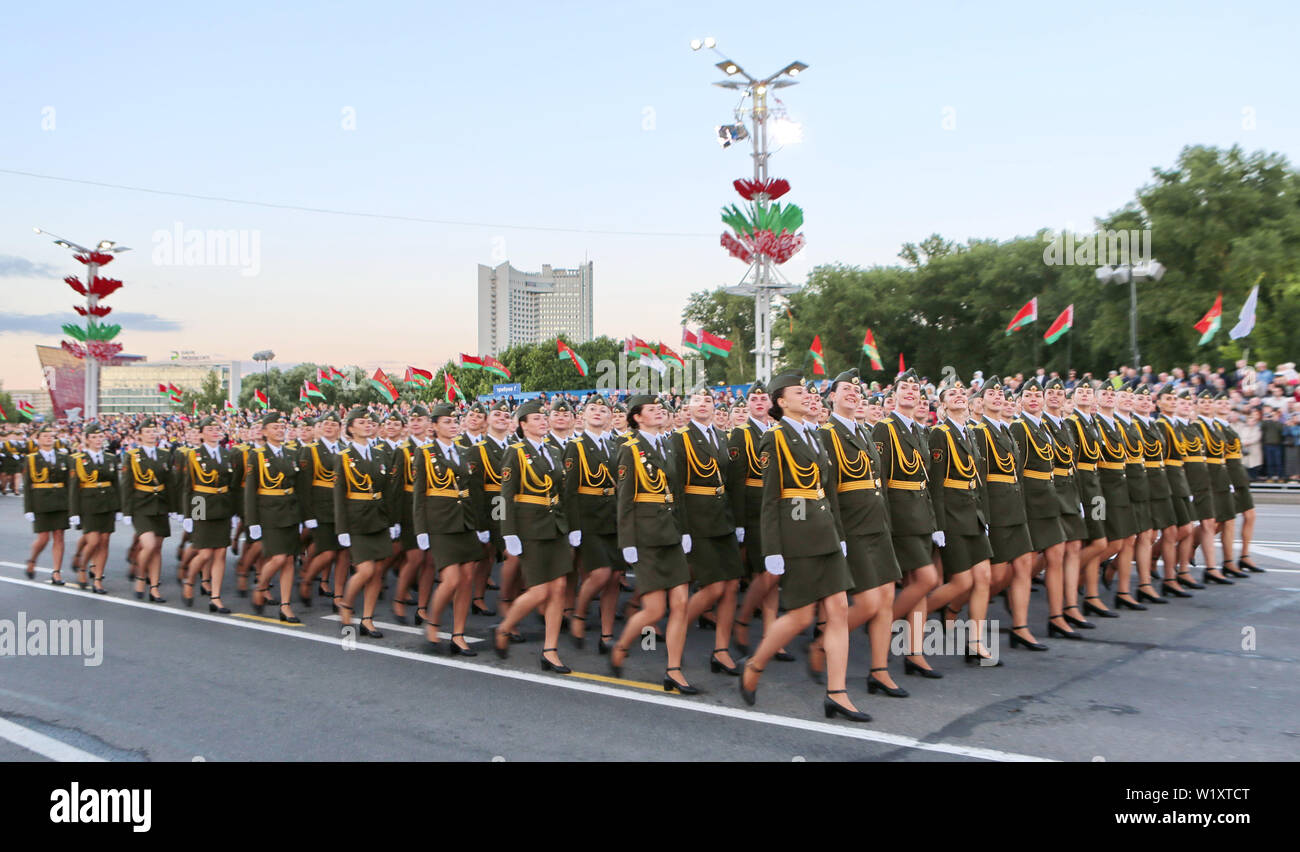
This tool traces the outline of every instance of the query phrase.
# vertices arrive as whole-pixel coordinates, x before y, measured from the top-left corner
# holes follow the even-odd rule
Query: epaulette
[[[516,449],[524,446],[524,441],[517,441],[508,445],[508,449]]]
[[[951,431],[946,423],[940,423],[935,426],[936,429],[946,432]]]
[[[676,429],[674,431],[679,434],[686,434],[688,427],[684,426]]]
[[[631,436],[625,437],[624,444],[626,446],[636,446],[640,440],[637,437]]]

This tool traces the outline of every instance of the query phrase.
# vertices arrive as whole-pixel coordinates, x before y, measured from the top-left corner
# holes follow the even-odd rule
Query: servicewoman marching
[[[564,606],[566,576],[572,568],[572,554],[567,540],[568,528],[562,504],[562,462],[560,454],[548,440],[547,417],[539,400],[531,400],[520,406],[518,412],[523,439],[508,447],[502,478],[502,496],[504,507],[502,530],[506,552],[520,558],[525,592],[514,599],[494,633],[495,651],[500,658],[507,657],[513,629],[528,614],[539,607],[544,607],[545,634],[540,662],[542,669],[564,674],[572,670],[563,664],[558,654],[558,642]]]
[[[1167,383],[1157,393],[1156,402],[1160,412],[1153,423],[1162,443],[1166,478],[1169,486],[1174,527],[1171,535],[1167,529],[1158,544],[1163,561],[1162,594],[1175,597],[1192,597],[1185,589],[1204,589],[1188,574],[1185,559],[1190,552],[1183,542],[1190,542],[1194,530],[1192,495],[1184,469],[1188,445],[1183,433],[1182,421],[1177,414],[1179,404],[1173,387]]]
[[[1068,606],[1064,608],[1066,620],[1076,627],[1088,629],[1096,627],[1083,617],[1084,612],[1096,614],[1101,617],[1119,617],[1106,607],[1098,594],[1101,562],[1110,546],[1106,538],[1105,505],[1098,465],[1102,459],[1098,421],[1092,412],[1098,385],[1086,378],[1077,383],[1071,396],[1074,410],[1067,419],[1071,425],[1071,433],[1077,452],[1075,471],[1084,513],[1087,542],[1080,550],[1079,557],[1084,597],[1083,610]]]
[[[191,535],[190,542],[196,553],[187,570],[182,595],[187,606],[193,607],[195,581],[205,572],[210,572],[212,586],[209,611],[224,614],[231,613],[221,600],[221,585],[224,573],[226,550],[230,546],[232,530],[238,523],[237,512],[241,495],[232,492],[233,483],[241,479],[242,465],[239,453],[220,448],[222,425],[216,417],[208,416],[199,421],[200,445],[186,455],[182,468],[182,482],[179,508],[184,517],[183,529]]]
[[[815,432],[802,423],[810,411],[801,377],[789,374],[776,377],[771,384],[772,412],[780,422],[765,434],[760,450],[764,472],[762,522],[762,538],[765,570],[780,577],[780,595],[787,613],[776,620],[753,656],[743,662],[739,690],[745,703],[755,705],[759,676],[778,650],[813,623],[819,602],[827,620],[820,639],[826,655],[827,690],[822,707],[826,719],[838,715],[855,722],[870,722],[871,716],[858,710],[846,693],[848,650],[848,600],[845,592],[855,585],[845,557],[847,549],[835,491],[826,491],[832,463]]]
[[[688,626],[717,604],[718,614],[714,629],[714,647],[710,657],[710,671],[739,675],[739,670],[730,656],[729,646],[739,584],[743,573],[733,511],[738,502],[731,499],[726,487],[731,461],[726,437],[714,426],[714,401],[707,388],[701,387],[690,396],[688,404],[690,420],[686,427],[670,436],[674,462],[671,482],[685,532],[692,544],[688,557],[692,578],[698,585],[698,591],[690,597],[686,615]]]
[[[36,536],[26,566],[26,574],[29,579],[35,578],[35,562],[47,544],[52,542],[54,568],[50,582],[55,585],[65,585],[60,573],[64,552],[64,532],[69,526],[69,502],[68,489],[70,473],[70,462],[67,454],[57,449],[55,443],[56,430],[53,424],[45,424],[36,429],[36,450],[28,453],[23,462],[23,498],[25,519],[32,524]]]
[[[483,565],[477,571],[474,605],[483,604],[476,610],[476,614],[495,615],[497,611],[487,609],[485,596],[489,577],[494,563],[499,559],[503,559],[498,592],[498,609],[504,612],[510,602],[508,589],[515,584],[519,566],[518,557],[505,553],[501,529],[504,512],[504,502],[502,496],[502,478],[507,450],[511,441],[511,410],[508,401],[498,400],[488,411],[486,436],[469,453],[468,469],[473,485],[471,492],[479,502],[476,511],[480,523],[485,524],[490,536]]]
[[[1226,466],[1230,480],[1235,511],[1242,516],[1241,538],[1242,544],[1240,557],[1237,561],[1241,568],[1254,573],[1264,573],[1264,569],[1257,568],[1249,556],[1250,545],[1253,539],[1256,516],[1253,499],[1250,493],[1250,478],[1243,461],[1242,444],[1239,434],[1226,419],[1231,411],[1231,404],[1226,393],[1220,393],[1216,403],[1217,414],[1216,419],[1226,440],[1225,453]],[[1222,538],[1225,548],[1230,547],[1233,537],[1230,530],[1226,528]]]
[[[408,617],[406,609],[412,603],[408,598],[413,581],[417,584],[417,607],[432,585],[433,569],[428,551],[420,548],[417,541],[413,513],[416,473],[423,451],[432,441],[427,435],[431,425],[428,409],[416,404],[411,410],[408,424],[410,433],[398,446],[392,458],[392,487],[397,498],[398,516],[397,521],[403,528],[398,540],[400,556],[392,603],[394,620],[405,625]]]
[[[148,419],[140,423],[138,445],[127,451],[121,467],[121,505],[124,516],[128,517],[138,536],[139,545],[136,556],[136,597],[142,599],[146,582],[149,588],[149,601],[162,604],[166,600],[159,594],[162,544],[170,534],[169,518],[176,510],[176,490],[170,451],[158,446],[159,430],[155,421]]]
[[[317,439],[302,446],[299,452],[296,490],[304,526],[311,534],[311,549],[300,580],[299,596],[304,606],[311,606],[311,586],[317,575],[321,577],[319,593],[335,602],[341,598],[347,570],[346,554],[341,552],[334,523],[334,472],[338,453],[340,449],[339,436],[341,421],[338,413],[328,412],[316,420]],[[331,585],[329,569],[332,565],[334,569]]]
[[[338,604],[344,635],[349,635],[354,597],[363,590],[363,614],[359,626],[359,635],[382,639],[383,633],[373,626],[373,615],[382,587],[382,566],[392,553],[392,543],[401,533],[394,520],[396,509],[388,468],[381,458],[383,450],[372,450],[369,441],[378,425],[366,409],[354,408],[348,413],[345,425],[350,442],[336,457],[334,472],[334,523],[339,546],[350,549],[350,557],[356,572],[347,581]]]
[[[744,546],[744,571],[750,582],[734,623],[736,645],[742,654],[751,653],[749,629],[753,613],[761,607],[764,631],[769,630],[777,614],[777,578],[763,570],[761,538],[762,471],[759,465],[759,448],[763,435],[770,426],[770,397],[762,382],[756,382],[748,389],[745,408],[749,416],[743,424],[732,429],[729,438],[729,453],[730,457],[728,489],[734,500],[743,505],[743,515],[736,512],[737,538]]]
[[[1133,561],[1137,564],[1140,581],[1144,576],[1149,581],[1154,536],[1150,506],[1150,491],[1141,441],[1140,427],[1134,418],[1134,389],[1138,379],[1117,387],[1115,419],[1118,425],[1125,455],[1125,476],[1135,522],[1136,536],[1131,560],[1126,563],[1119,560],[1107,571],[1107,576],[1119,572],[1115,606],[1137,610],[1145,610],[1146,606],[1134,600],[1130,590]],[[1146,591],[1140,591],[1138,597],[1145,599]]]
[[[1156,604],[1169,603],[1152,585],[1155,559],[1163,552],[1156,548],[1177,533],[1169,480],[1166,474],[1165,453],[1162,436],[1155,423],[1150,417],[1154,406],[1149,385],[1139,383],[1134,392],[1133,422],[1138,428],[1148,487],[1148,502],[1152,541],[1146,560],[1138,559],[1139,575],[1138,600]],[[1172,574],[1173,568],[1166,562],[1166,571]]]
[[[1211,464],[1211,479],[1218,482],[1215,489],[1217,532],[1221,542],[1223,572],[1230,576],[1240,578],[1250,577],[1248,573],[1234,568],[1234,537],[1235,517],[1239,512],[1237,495],[1231,472],[1232,441],[1228,433],[1228,423],[1221,417],[1228,410],[1227,395],[1225,391],[1216,391],[1208,407],[1208,424],[1218,443],[1213,446],[1216,457],[1222,457],[1222,463],[1217,465],[1222,471],[1221,476],[1216,472],[1216,463],[1210,462],[1211,453],[1207,451],[1207,463]]]
[[[295,560],[300,548],[299,525],[302,511],[296,487],[300,468],[294,455],[283,443],[286,426],[284,414],[271,410],[260,419],[266,440],[265,445],[251,449],[244,487],[244,520],[248,528],[250,541],[262,543],[262,561],[253,592],[252,605],[257,614],[262,615],[271,581],[279,574],[279,620],[286,623],[297,624],[302,623],[292,611],[290,603],[293,587]]]
[[[1233,584],[1223,574],[1236,575],[1225,563],[1217,563],[1215,556],[1215,539],[1222,519],[1230,519],[1235,516],[1231,502],[1230,483],[1226,468],[1224,443],[1210,421],[1214,412],[1214,392],[1206,387],[1198,393],[1195,400],[1196,417],[1190,421],[1189,430],[1196,438],[1196,455],[1200,462],[1197,484],[1203,488],[1194,495],[1200,521],[1200,545],[1207,565],[1202,583]],[[1222,565],[1222,571],[1214,566]]]
[[[106,594],[103,584],[111,536],[115,529],[115,519],[121,519],[121,496],[117,487],[120,464],[117,455],[103,451],[104,435],[101,427],[95,422],[85,426],[83,433],[86,449],[72,456],[73,475],[69,480],[69,523],[80,528],[86,541],[86,560],[93,564],[95,570],[93,591],[98,594]]]
[[[1113,383],[1103,383],[1096,392],[1098,437],[1101,456],[1098,464],[1108,545],[1102,559],[1114,557],[1118,566],[1123,566],[1125,577],[1130,574],[1137,540],[1137,518],[1132,502],[1132,492],[1127,481],[1127,471],[1140,468],[1129,468],[1124,426],[1116,418],[1116,389]],[[1142,609],[1146,607],[1131,601],[1124,601],[1117,592],[1115,606]],[[1093,608],[1088,610],[1104,617],[1102,609]],[[1106,586],[1110,586],[1110,579],[1105,579]],[[1127,585],[1121,587],[1127,595]]]
[[[1065,416],[1067,397],[1064,382],[1058,377],[1047,379],[1044,385],[1044,414],[1043,425],[1052,438],[1055,452],[1054,484],[1060,511],[1060,521],[1065,537],[1062,567],[1063,587],[1060,595],[1054,596],[1052,586],[1048,585],[1049,611],[1062,613],[1056,618],[1049,617],[1049,624],[1054,624],[1069,637],[1075,634],[1069,630],[1069,625],[1091,629],[1093,625],[1081,618],[1078,604],[1082,548],[1090,538],[1085,516],[1081,477],[1077,467],[1080,452],[1071,423]],[[1049,638],[1056,632],[1049,625]]]

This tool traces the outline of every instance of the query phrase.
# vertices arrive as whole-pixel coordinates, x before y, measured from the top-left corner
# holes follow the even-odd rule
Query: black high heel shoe
[[[453,633],[449,645],[449,656],[458,656],[473,657],[477,656],[477,652],[468,647],[461,648],[455,641],[456,637],[464,637],[465,633]]]
[[[711,630],[716,629],[716,622],[706,618],[703,614],[697,618],[697,627],[701,630]]]
[[[905,675],[919,674],[922,678],[937,679],[941,679],[944,675],[931,668],[923,667],[914,663],[909,658],[909,656],[903,656]]]
[[[774,660],[782,662],[793,662],[796,660],[795,656],[786,651],[782,650],[773,655]]]
[[[1204,585],[1195,581],[1189,572],[1181,572],[1175,574],[1175,578],[1180,585],[1185,589],[1202,590],[1206,588]]]
[[[292,624],[302,624],[301,620],[295,615],[290,615],[286,616],[284,610],[290,605],[287,603],[281,603],[279,606],[279,620],[282,622]]]
[[[585,617],[575,614],[570,614],[567,618],[583,622],[584,626],[584,635],[580,636],[575,633],[570,624],[568,630],[575,648],[580,649],[585,648]]]
[[[149,601],[153,603],[165,603],[166,599],[160,596],[155,596],[152,590],[161,588],[159,584],[149,585]]]
[[[252,608],[257,615],[262,616],[267,602],[267,595],[269,588],[254,588],[254,602],[251,604]],[[256,594],[261,594],[262,598],[260,603],[256,602]]]
[[[699,690],[688,683],[682,684],[668,674],[673,671],[681,671],[681,667],[671,667],[666,670],[663,682],[664,692],[670,692],[675,690],[684,695],[694,695],[699,693]]]
[[[621,647],[616,643],[610,648],[609,659],[609,664],[610,670],[615,677],[622,678],[623,674],[623,667],[629,653],[627,649]],[[615,655],[620,653],[622,654],[622,662],[615,663]]]
[[[1101,564],[1101,580],[1106,589],[1110,589],[1113,584],[1115,576],[1112,571],[1115,567],[1115,557],[1112,557]]]
[[[103,575],[102,573],[93,577],[93,583],[92,592],[96,594],[105,595],[107,594],[107,590],[103,586]]]
[[[1069,640],[1082,640],[1083,638],[1079,633],[1059,627],[1053,623],[1052,618],[1064,618],[1064,614],[1059,614],[1055,616],[1049,616],[1047,627],[1049,638],[1056,636]]]
[[[312,606],[313,598],[310,594],[304,594],[302,590],[304,585],[300,584],[297,591],[298,591],[300,602],[304,607],[309,608]]]
[[[220,596],[211,598],[209,605],[209,613],[230,614],[231,610],[225,606]]]
[[[138,589],[133,592],[137,600],[143,600],[145,596],[144,591]]]
[[[613,647],[613,643],[604,641],[607,639],[613,639],[615,634],[601,634],[598,644],[598,651],[600,655],[608,655]]]
[[[754,706],[756,701],[757,684],[753,690],[745,689],[744,673],[751,669],[756,673],[761,675],[763,670],[751,666],[748,657],[738,662],[738,667],[741,668],[742,673],[738,683],[740,694],[745,703],[750,706]]]
[[[486,608],[486,600],[482,597],[473,598],[471,608],[472,614],[491,617],[496,615],[497,611]],[[483,602],[484,606],[479,607],[478,602]]]
[[[1125,608],[1137,611],[1144,611],[1148,609],[1146,606],[1134,600],[1128,600],[1121,596],[1129,593],[1117,592],[1115,598],[1114,603],[1116,608]]]
[[[1161,588],[1161,593],[1166,596],[1170,597],[1185,598],[1193,598],[1192,594],[1180,588],[1174,588],[1170,585],[1170,581],[1162,581]]]
[[[824,715],[829,720],[838,714],[848,721],[861,722],[871,722],[871,716],[864,712],[847,708],[833,700],[830,696],[836,694],[846,694],[847,690],[828,691],[824,700]]]
[[[440,653],[442,644],[441,639],[433,640],[428,639],[428,635],[427,628],[433,628],[434,635],[440,637],[440,625],[430,622],[425,622],[426,627],[425,642],[426,640],[425,651],[430,654],[436,655]]]
[[[1022,638],[1015,633],[1016,630],[1029,630],[1028,625],[1014,626],[1009,633],[1010,639],[1010,644],[1012,648],[1023,647],[1028,650],[1035,651],[1046,651],[1050,649],[1047,645]]]
[[[1260,568],[1253,563],[1249,556],[1243,556],[1238,560],[1238,564],[1243,568],[1252,573],[1266,573],[1266,569]]]
[[[1083,619],[1069,614],[1069,610],[1074,609],[1080,609],[1078,605],[1071,605],[1063,608],[1063,616],[1068,623],[1075,627],[1083,629],[1095,629],[1097,626]]]
[[[1154,594],[1154,587],[1149,584],[1142,584],[1137,587],[1137,600],[1160,605],[1164,605],[1170,602],[1159,595]],[[1151,592],[1144,592],[1143,588],[1151,589]]]
[[[204,596],[211,597],[211,590],[209,586],[207,581],[202,581],[201,579],[200,584],[200,593]]]
[[[194,597],[192,593],[187,597],[184,592],[184,587],[188,587],[192,590],[194,583],[186,581],[182,584],[183,586],[182,597],[187,607],[193,607],[194,603]]]
[[[734,665],[729,667],[717,659],[716,655],[721,652],[729,652],[729,648],[722,648],[714,649],[710,657],[710,669],[712,673],[717,673],[724,672],[729,675],[736,676],[740,676],[740,671],[738,667]]]
[[[560,663],[553,663],[544,656],[548,652],[554,652],[558,654],[558,648],[544,648],[540,657],[541,667],[543,671],[552,671],[558,674],[566,674],[571,673],[572,669]]]
[[[64,586],[65,582],[61,576],[61,569],[55,569],[52,573],[50,583],[55,586]],[[29,577],[30,578],[34,577],[35,572],[33,568]]]
[[[358,624],[358,631],[360,636],[373,638],[377,639],[382,638],[384,634],[378,629],[374,627],[373,615],[370,617],[363,617]],[[363,623],[368,620],[372,622],[372,627],[368,628]]]
[[[34,560],[29,560],[26,564],[25,571],[26,575],[29,580],[34,579],[36,575],[35,564]]]
[[[1202,582],[1206,584],[1214,583],[1221,585],[1232,585],[1236,582],[1225,577],[1216,575],[1209,573],[1219,569],[1206,566],[1203,573]]]
[[[964,658],[967,664],[974,663],[983,666],[986,660],[992,661],[993,657],[979,653],[983,648],[981,643],[977,642],[973,645],[968,645]],[[999,659],[991,663],[993,664],[986,667],[999,667],[1003,666],[1003,662]],[[972,647],[980,650],[971,651]]]
[[[1105,618],[1118,618],[1119,614],[1091,603],[1092,600],[1103,600],[1098,596],[1089,596],[1084,598],[1083,611],[1088,614],[1094,615]]]
[[[746,643],[742,643],[736,640],[735,645],[742,655],[748,655],[750,652],[750,646]],[[747,637],[748,639],[748,629],[751,624],[747,621],[742,621],[736,618],[733,623],[733,634],[734,632],[734,626],[739,626],[745,628]]]
[[[901,698],[909,697],[909,693],[906,689],[899,687],[889,687],[874,677],[874,673],[880,671],[888,671],[887,667],[871,668],[870,673],[866,681],[869,696],[879,691],[884,692],[887,696]]]
[[[508,657],[510,642],[509,635],[501,632],[500,627],[500,623],[493,628],[493,643],[494,651],[500,660]],[[502,637],[506,640],[504,646],[502,644]]]
[[[1226,575],[1240,579],[1249,577],[1249,573],[1235,568],[1233,560],[1224,560],[1222,571]]]

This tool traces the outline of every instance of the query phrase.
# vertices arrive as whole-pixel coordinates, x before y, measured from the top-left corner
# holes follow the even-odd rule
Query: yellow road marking
[[[234,617],[242,618],[256,621],[290,627],[299,627],[304,626],[301,624],[295,624],[288,622],[284,622],[276,618],[272,618],[250,614],[238,613],[233,613]]]
[[[662,685],[653,683],[630,680],[589,673],[573,671],[568,676],[594,681],[656,691],[662,691]]]

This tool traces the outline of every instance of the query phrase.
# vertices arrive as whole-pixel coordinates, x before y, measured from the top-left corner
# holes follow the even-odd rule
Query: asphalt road
[[[422,633],[387,629],[390,609],[384,601],[377,612],[385,638],[343,643],[327,606],[294,607],[306,624],[298,628],[252,617],[248,599],[226,594],[234,615],[208,615],[202,596],[193,610],[182,607],[174,569],[175,537],[165,551],[163,606],[134,600],[122,557],[130,535],[115,535],[105,597],[48,585],[49,550],[35,582],[21,572],[31,537],[17,498],[0,499],[0,620],[86,619],[103,623],[99,665],[82,656],[0,656],[0,761],[61,759],[137,761],[458,760],[764,760],[1294,760],[1300,735],[1300,506],[1260,506],[1254,558],[1268,573],[1104,623],[1083,642],[1049,641],[1050,653],[1010,650],[1005,612],[996,604],[991,615],[1002,620],[1001,668],[968,667],[957,657],[931,658],[943,680],[902,677],[898,660],[891,667],[911,698],[866,696],[867,646],[860,633],[853,637],[849,686],[854,703],[875,717],[869,725],[823,720],[820,689],[804,673],[802,638],[792,644],[800,662],[768,664],[754,709],[742,704],[734,678],[707,672],[711,633],[690,629],[685,673],[705,694],[686,698],[660,690],[666,650],[632,652],[621,680],[611,679],[592,630],[586,650],[575,650],[563,635],[560,653],[575,675],[551,675],[539,669],[540,621],[531,616],[523,622],[526,644],[514,645],[508,662],[492,656],[487,639],[494,617],[471,617],[469,631],[481,655],[469,660],[424,655]],[[1030,621],[1037,631],[1047,618],[1042,590],[1034,593]]]

